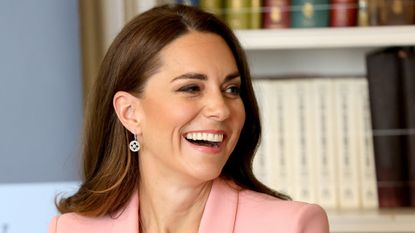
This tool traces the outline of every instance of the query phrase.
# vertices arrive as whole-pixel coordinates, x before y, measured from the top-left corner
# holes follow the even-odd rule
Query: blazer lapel
[[[138,212],[139,207],[138,194],[136,190],[131,198],[127,206],[124,210],[122,210],[116,215],[114,216],[119,216],[118,218],[114,219],[114,224],[111,230],[111,233],[139,233],[139,229]]]
[[[199,228],[199,233],[233,233],[236,217],[238,201],[238,191],[230,187],[224,180],[220,179],[215,179],[213,182],[211,191],[210,193],[204,210]]]

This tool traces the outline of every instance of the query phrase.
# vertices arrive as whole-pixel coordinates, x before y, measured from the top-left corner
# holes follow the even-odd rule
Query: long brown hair
[[[139,176],[138,155],[130,151],[127,146],[133,136],[123,126],[116,116],[112,103],[114,94],[119,91],[126,91],[139,96],[143,91],[146,81],[159,67],[159,52],[167,45],[177,38],[192,31],[215,33],[223,38],[233,53],[241,78],[241,96],[246,112],[246,119],[238,143],[224,167],[221,176],[232,180],[241,187],[268,194],[284,199],[288,197],[271,190],[256,179],[252,170],[252,161],[261,133],[261,129],[257,104],[254,94],[249,70],[244,52],[233,32],[222,22],[213,15],[194,8],[180,5],[164,5],[150,10],[138,16],[128,23],[117,36],[104,57],[87,109],[84,130],[83,160],[84,164],[82,185],[74,195],[66,198],[61,198],[57,205],[58,210],[62,213],[75,212],[88,216],[97,216],[114,213],[124,207],[137,187]]]

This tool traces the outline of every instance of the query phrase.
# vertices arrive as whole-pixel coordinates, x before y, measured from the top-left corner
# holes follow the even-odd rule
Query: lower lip
[[[221,142],[219,147],[213,147],[197,145],[190,142],[184,138],[184,139],[186,142],[186,143],[190,144],[191,147],[201,152],[208,153],[212,153],[212,154],[221,152],[223,148],[224,144],[224,141]]]

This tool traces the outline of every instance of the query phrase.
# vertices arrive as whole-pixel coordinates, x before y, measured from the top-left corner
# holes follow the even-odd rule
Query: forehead
[[[214,33],[198,32],[192,31],[182,36],[181,36],[173,41],[160,51],[160,56],[161,64],[169,68],[204,68],[203,65],[213,70],[215,69],[225,71],[228,69],[236,70],[236,64],[232,52],[222,37]]]

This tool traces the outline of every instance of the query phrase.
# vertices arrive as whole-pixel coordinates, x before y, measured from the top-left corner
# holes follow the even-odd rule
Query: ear
[[[118,91],[113,98],[113,105],[118,118],[125,128],[129,130],[132,134],[141,134],[141,111],[140,100],[136,97],[127,92],[122,91]]]

